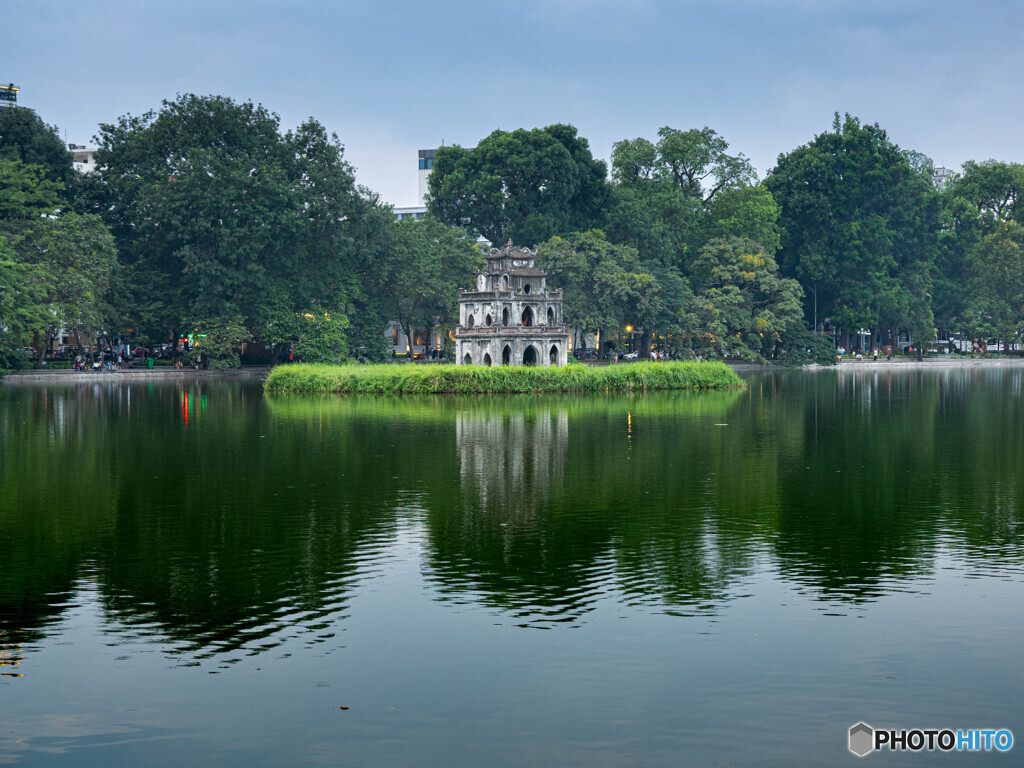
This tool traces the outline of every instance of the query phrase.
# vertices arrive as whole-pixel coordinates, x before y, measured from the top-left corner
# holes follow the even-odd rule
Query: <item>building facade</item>
[[[477,276],[477,284],[473,290],[459,290],[460,320],[455,330],[456,363],[462,365],[529,365],[562,367],[567,363],[569,342],[568,329],[563,320],[563,298],[561,290],[549,290],[546,285],[546,272],[535,267],[536,251],[514,246],[510,241],[503,249],[493,249],[485,254],[486,266]]]

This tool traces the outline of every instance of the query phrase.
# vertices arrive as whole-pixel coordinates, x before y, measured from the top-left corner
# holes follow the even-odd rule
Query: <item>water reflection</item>
[[[868,604],[896,591],[925,589],[939,566],[982,577],[1020,578],[1024,445],[1020,370],[992,371],[791,373],[754,377],[747,392],[572,398],[264,398],[257,386],[196,379],[171,385],[94,383],[61,388],[0,387],[0,672],[25,669],[22,657],[77,601],[82,579],[88,579],[114,635],[158,636],[181,663],[224,662],[301,644],[338,648],[353,602],[369,582],[410,558],[416,558],[434,599],[460,605],[480,605],[515,624],[542,627],[581,623],[604,600],[658,612],[711,616],[774,578],[830,606]]]

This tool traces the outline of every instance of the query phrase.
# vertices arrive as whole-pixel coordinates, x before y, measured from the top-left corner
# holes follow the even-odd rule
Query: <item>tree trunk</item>
[[[412,361],[413,355],[413,342],[414,342],[411,325],[407,323],[400,322],[400,326],[405,334],[407,339],[407,359]]]
[[[640,346],[642,350],[642,354],[638,354],[638,359],[649,359],[651,355],[650,344],[650,331],[644,330],[641,335],[641,341]]]

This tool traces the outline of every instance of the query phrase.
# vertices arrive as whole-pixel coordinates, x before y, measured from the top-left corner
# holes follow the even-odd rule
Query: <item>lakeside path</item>
[[[196,370],[191,368],[176,369],[172,367],[150,368],[126,368],[116,371],[95,371],[77,372],[71,369],[15,371],[0,378],[0,384],[15,385],[105,383],[118,383],[196,379],[264,379],[270,369],[266,367],[256,367],[237,369]]]
[[[973,368],[1024,367],[1024,357],[1013,357],[1004,359],[991,357],[981,358],[958,357],[942,358],[932,357],[919,361],[915,359],[895,359],[888,362],[882,357],[876,362],[867,358],[861,361],[848,359],[833,367],[812,365],[804,366],[804,370],[835,370],[839,371],[878,370],[894,371],[907,370],[943,370],[965,368]]]

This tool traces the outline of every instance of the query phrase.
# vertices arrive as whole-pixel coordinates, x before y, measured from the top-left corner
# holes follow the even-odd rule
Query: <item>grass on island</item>
[[[722,362],[660,362],[622,364],[599,367],[572,365],[561,368],[526,367],[489,367],[428,364],[335,365],[291,364],[275,367],[265,381],[265,391],[278,394],[297,393],[323,394],[330,393],[404,394],[573,393],[621,392],[663,390],[698,390],[740,388],[744,386],[742,380]]]

